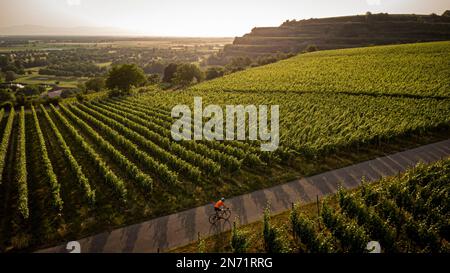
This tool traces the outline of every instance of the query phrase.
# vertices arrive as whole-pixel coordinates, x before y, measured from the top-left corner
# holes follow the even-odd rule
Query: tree
[[[93,91],[98,92],[105,88],[106,84],[105,79],[102,77],[97,77],[89,80],[85,83],[85,88],[86,86],[87,91]]]
[[[37,85],[28,85],[26,86],[18,91],[17,90],[17,94],[21,94],[25,96],[36,96],[40,94],[45,91],[45,87],[44,87]]]
[[[150,74],[147,78],[147,82],[150,84],[156,84],[160,82],[161,80],[160,75],[158,74]]]
[[[220,55],[214,54],[215,55],[211,55],[205,60],[206,65],[225,65],[227,60]]]
[[[66,98],[76,96],[77,94],[81,94],[82,93],[81,90],[77,89],[66,89],[62,91],[60,95],[61,98]]]
[[[0,105],[2,106],[7,103],[14,103],[15,99],[15,97],[13,93],[10,89],[0,89]]]
[[[313,45],[309,45],[305,48],[305,52],[313,52],[318,50],[317,46],[312,44]]]
[[[22,106],[26,105],[27,100],[25,96],[26,95],[21,94],[17,94],[15,100],[17,106]]]
[[[178,66],[173,78],[171,82],[182,85],[188,85],[195,81],[199,82],[204,78],[203,73],[199,68],[199,67],[193,64],[182,64]]]
[[[0,55],[0,68],[2,68],[6,67],[9,63],[9,58],[5,55]]]
[[[162,81],[166,83],[172,83],[172,81],[177,70],[178,65],[175,63],[170,63],[164,70],[163,80]]]
[[[87,91],[87,89],[85,83],[81,82],[79,82],[76,84],[76,88],[82,93],[86,93]]]
[[[165,67],[163,63],[159,62],[152,62],[150,63],[144,67],[144,72],[148,74],[163,74],[164,72]]]
[[[25,71],[24,70],[22,63],[18,61],[12,62],[11,61],[9,56],[5,55],[0,55],[0,70],[4,72],[7,71],[12,71],[17,74],[24,74]]]
[[[231,72],[234,72],[243,70],[250,66],[252,64],[252,60],[247,56],[248,57],[236,57],[232,59],[231,60],[226,66],[227,70]]]
[[[375,19],[375,18],[371,12],[369,11],[367,11],[365,15],[365,19],[366,23],[372,23],[373,19]]]
[[[252,61],[248,56],[244,57],[240,57],[234,58],[231,60],[231,64],[232,66],[241,67],[245,68],[251,65]]]
[[[205,78],[206,80],[210,80],[215,78],[220,77],[224,75],[224,69],[220,67],[211,67],[207,69],[205,73]]]
[[[14,64],[12,63],[10,63],[0,69],[2,69],[2,71],[12,71],[17,74],[25,74],[25,72],[22,66],[18,67]]]
[[[283,59],[285,57],[280,55],[279,57],[272,56],[268,56],[262,57],[257,58],[257,64],[260,65],[264,65],[276,62],[279,60]]]
[[[5,81],[7,82],[11,82],[15,80],[16,78],[17,80],[17,76],[15,72],[11,71],[6,71],[5,74]]]
[[[117,89],[122,92],[126,93],[130,92],[132,87],[142,86],[146,81],[146,77],[142,69],[137,66],[138,65],[132,64],[122,64],[124,65],[115,66],[111,69],[106,80],[106,87],[112,90]]]

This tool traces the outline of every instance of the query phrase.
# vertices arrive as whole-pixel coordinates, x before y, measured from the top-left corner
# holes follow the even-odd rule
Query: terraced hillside
[[[251,32],[235,39],[232,45],[226,46],[222,55],[225,59],[237,56],[255,56],[275,54],[279,52],[301,52],[311,45],[315,45],[318,49],[323,50],[392,44],[450,40],[450,16],[401,14],[382,14],[372,14],[324,18],[314,18],[303,20],[288,20],[278,27],[254,27]]]
[[[218,196],[231,196],[273,185],[298,177],[337,167],[435,139],[449,138],[450,113],[449,80],[446,76],[450,43],[439,43],[334,51],[302,55],[283,62],[234,74],[180,91],[150,91],[142,95],[115,99],[94,100],[90,102],[24,108],[0,112],[0,170],[2,174],[0,182],[0,246],[2,251],[27,249],[75,238],[211,202]],[[205,104],[280,104],[281,148],[273,153],[260,151],[259,142],[217,141],[172,141],[170,129],[172,124],[171,107],[179,103],[193,104],[193,96],[202,96]],[[398,82],[403,76],[406,87],[402,89]],[[362,56],[368,56],[368,61],[361,61]],[[411,80],[415,80],[414,84],[406,85]],[[394,64],[384,66],[385,61]]]

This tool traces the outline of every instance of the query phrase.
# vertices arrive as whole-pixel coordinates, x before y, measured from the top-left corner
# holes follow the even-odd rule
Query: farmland
[[[450,53],[450,47],[449,42],[437,42],[402,45],[323,51],[304,54],[266,66],[247,70],[224,77],[219,80],[201,84],[192,88],[196,90],[225,91],[253,91],[258,92],[267,91],[316,92],[384,95],[449,97],[450,81],[449,75],[450,61],[447,57]]]
[[[159,80],[162,76],[164,69],[168,64],[176,62],[196,63],[205,66],[207,58],[223,48],[224,44],[231,42],[230,38],[165,38],[89,37],[33,37],[29,36],[19,37],[0,37],[0,81],[6,81],[6,73],[13,75],[9,81],[23,85],[39,85],[47,87],[51,91],[66,90],[65,94],[60,97],[74,96],[85,91],[84,85],[89,79],[105,77],[111,67],[127,63],[134,63],[140,66],[147,75],[153,75]],[[46,99],[46,93],[42,92],[38,98]],[[48,96],[53,97],[61,95],[56,92]],[[30,96],[29,101],[35,99]]]
[[[308,53],[270,65],[251,69],[180,90],[160,90],[152,88],[142,94],[118,98],[100,98],[84,102],[69,102],[56,105],[12,109],[0,112],[0,169],[1,173],[0,198],[2,205],[0,212],[0,246],[2,251],[14,251],[35,248],[137,222],[206,203],[220,196],[231,196],[281,183],[294,178],[319,172],[327,168],[335,168],[397,149],[401,149],[437,138],[448,138],[450,119],[449,79],[445,76],[449,66],[446,56],[450,50],[450,42],[413,45],[392,46]],[[218,141],[172,141],[170,128],[172,124],[171,109],[176,104],[192,104],[194,96],[201,96],[206,104],[253,104],[280,105],[280,147],[275,153],[261,152],[258,142]]]
[[[36,67],[34,68],[26,69],[27,74],[18,76],[15,82],[32,85],[36,84],[40,84],[53,85],[57,82],[59,87],[66,88],[76,88],[79,83],[87,80],[87,78],[79,77],[68,77],[49,75],[40,75],[38,70],[44,67]]]
[[[315,155],[336,151],[343,147],[362,145],[366,143],[376,143],[393,139],[401,135],[424,132],[429,129],[435,129],[448,127],[450,120],[450,100],[429,98],[419,99],[407,98],[375,97],[368,95],[355,96],[344,94],[314,94],[308,93],[302,94],[291,92],[260,92],[262,93],[193,91],[189,92],[159,93],[128,99],[128,105],[134,104],[145,112],[143,103],[169,108],[179,103],[184,104],[192,104],[194,96],[203,96],[205,104],[252,104],[280,105],[280,140],[282,147],[292,149],[304,155]]]
[[[154,37],[109,37],[105,36],[99,37],[91,36],[93,37],[71,36],[64,37],[58,36],[40,36],[36,37],[28,36],[16,37],[3,37],[4,43],[0,47],[0,52],[23,51],[28,51],[32,50],[36,51],[63,50],[82,48],[101,48],[118,49],[123,48],[127,49],[134,48],[182,48],[187,47],[192,48],[200,46],[205,51],[211,50],[215,48],[216,50],[224,45],[232,42],[232,38],[176,38]]]
[[[409,252],[424,253],[449,252],[449,211],[448,198],[449,186],[447,180],[450,161],[446,159],[428,166],[420,165],[408,170],[403,174],[389,178],[385,178],[371,184],[361,181],[361,187],[351,191],[343,189],[319,202],[310,204],[298,203],[292,209],[277,215],[269,216],[269,210],[265,211],[264,220],[243,226],[237,226],[231,231],[204,239],[202,244],[204,252],[266,252],[315,253],[365,253],[367,241],[373,240],[380,241],[382,252],[387,253]],[[172,252],[197,252],[201,243],[197,242],[174,250]],[[265,237],[272,229],[273,238]]]

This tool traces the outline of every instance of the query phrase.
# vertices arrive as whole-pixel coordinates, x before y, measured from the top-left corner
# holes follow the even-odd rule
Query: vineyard
[[[129,98],[119,104],[137,107],[141,113],[146,113],[145,105],[152,104],[157,106],[161,109],[168,109],[178,104],[192,105],[195,96],[202,96],[204,104],[216,104],[220,105],[231,104],[280,105],[280,137],[281,151],[288,150],[306,156],[315,156],[335,152],[341,148],[362,146],[369,143],[377,143],[386,142],[399,136],[416,133],[420,134],[432,129],[447,128],[450,124],[450,99],[441,99],[425,98],[421,99],[407,98],[377,97],[365,95],[356,96],[339,94],[298,94],[291,92],[266,92],[256,93],[234,92],[211,92],[203,91],[191,92],[181,91],[168,94],[160,92],[135,98]],[[169,109],[165,114],[170,115]]]
[[[450,85],[449,73],[450,61],[447,57],[450,53],[450,42],[423,43],[404,45],[380,46],[375,47],[322,51],[304,54],[269,65],[255,68],[236,73],[214,81],[203,83],[192,88],[194,90],[219,91],[252,91],[259,92],[264,91],[319,92],[388,95],[401,95],[423,97],[449,97]]]
[[[334,195],[312,204],[296,204],[290,211],[270,217],[270,211],[267,207],[262,222],[240,227],[234,225],[232,231],[217,237],[211,237],[202,242],[203,251],[235,252],[302,253],[368,253],[367,244],[372,241],[379,242],[382,253],[448,253],[450,249],[450,209],[448,200],[450,192],[449,178],[450,172],[450,160],[446,159],[430,165],[419,164],[405,173],[394,177],[386,178],[370,184],[363,181],[358,189],[349,191],[341,189]],[[177,252],[198,252],[198,243],[173,250]],[[218,250],[216,242],[221,242]]]
[[[219,143],[206,141],[192,142],[185,141],[177,142],[173,141],[170,134],[171,116],[164,110],[152,107],[130,106],[127,100],[105,100],[45,107],[22,108],[17,113],[13,108],[8,112],[1,110],[2,139],[0,156],[2,177],[1,192],[2,208],[1,235],[3,250],[21,249],[68,237],[95,231],[106,226],[118,225],[184,208],[204,200],[214,192],[213,187],[208,181],[218,181],[217,175],[224,177],[239,174],[243,168],[256,167],[282,161],[278,156],[262,152],[250,143],[238,142]],[[179,200],[178,196],[189,196],[192,192],[197,192],[197,199]]]
[[[338,208],[334,209],[327,205],[327,200],[323,204],[319,220],[307,217],[298,207],[293,209],[291,213],[291,222],[294,236],[298,243],[299,250],[313,252],[364,252],[369,241],[374,240],[379,242],[384,252],[448,252],[450,247],[450,209],[448,201],[450,190],[448,179],[450,172],[450,161],[446,160],[430,166],[420,165],[397,178],[384,179],[373,185],[369,185],[362,183],[362,187],[356,192],[351,193],[341,189],[337,194]]]
[[[276,64],[238,73],[185,90],[171,91],[154,90],[138,95],[120,98],[104,98],[83,102],[60,103],[55,105],[0,110],[0,251],[15,251],[40,247],[160,216],[207,203],[219,196],[233,196],[287,181],[299,176],[324,170],[320,160],[328,156],[350,151],[357,153],[369,145],[379,148],[397,140],[421,136],[431,132],[442,132],[448,137],[450,121],[450,100],[447,96],[449,82],[440,69],[443,64],[441,54],[450,48],[448,43],[429,44],[331,51],[296,57],[288,62],[306,58],[322,61],[341,56],[361,56],[360,50],[367,50],[366,58],[376,59],[377,54],[398,63],[392,69],[392,79],[376,81],[385,87],[354,81],[341,81],[348,71],[342,68],[340,73],[334,72],[335,81],[331,83],[327,75],[319,73],[316,79],[329,87],[313,88],[321,92],[332,86],[347,93],[293,92],[282,86],[286,82],[295,83],[308,77],[302,74],[295,74],[296,79],[270,82],[289,92],[264,92],[270,85],[248,74],[265,69],[270,74]],[[173,141],[170,130],[174,120],[171,116],[171,108],[177,104],[192,104],[194,96],[202,96],[204,104],[229,104],[280,105],[280,148],[273,153],[261,151],[259,141]],[[388,196],[406,196],[400,201],[414,203],[394,203],[400,214],[395,216],[396,220],[416,220],[411,229],[419,232],[410,236],[436,236],[446,239],[438,226],[436,232],[423,230],[424,223],[429,223],[432,213],[422,214],[427,208],[425,203],[416,216],[416,207],[403,207],[408,204],[421,205],[410,198],[418,198],[422,194],[434,202],[434,193],[417,191],[404,178],[401,183],[391,183],[384,188],[366,188],[368,200],[341,192],[342,214],[324,207],[322,211],[323,223],[327,228],[332,225],[338,227],[334,237],[358,235],[359,245],[342,246],[344,250],[358,251],[369,235],[377,234],[386,246],[392,247],[393,251],[402,250],[406,246],[385,244],[399,233],[398,226],[383,226],[381,230],[366,230],[359,224],[369,221],[380,224],[387,216],[377,212],[378,202],[394,205]],[[403,62],[396,58],[419,51],[422,57],[408,59],[409,66],[422,71],[408,73],[417,80],[397,90],[415,96],[392,96]],[[331,233],[315,234],[306,244],[319,243],[318,250],[329,251],[337,249],[329,239]],[[241,76],[242,90],[227,87],[227,82]],[[296,213],[299,227],[312,227],[313,223]],[[352,232],[341,226],[348,219],[355,219]],[[360,84],[364,94],[353,95],[360,89],[338,84]],[[417,242],[421,250],[437,250],[440,245],[424,246]],[[252,83],[260,92],[250,92],[245,83]],[[365,71],[385,77],[385,71]],[[305,173],[303,164],[314,171]],[[351,162],[342,160],[333,167]],[[416,61],[424,65],[416,68]],[[410,190],[415,196],[405,194]],[[438,69],[435,73],[426,69]]]
[[[361,189],[355,193],[350,193],[341,189],[338,193],[338,209],[332,209],[325,202],[321,210],[320,220],[324,229],[314,230],[317,224],[307,217],[298,209],[294,209],[291,214],[292,227],[295,235],[305,251],[330,252],[340,251],[349,252],[364,252],[368,242],[372,240],[378,241],[385,252],[448,252],[450,235],[450,209],[448,201],[450,190],[448,182],[448,176],[450,172],[450,160],[429,167],[419,166],[398,178],[383,180],[374,185],[367,185],[363,183]]]

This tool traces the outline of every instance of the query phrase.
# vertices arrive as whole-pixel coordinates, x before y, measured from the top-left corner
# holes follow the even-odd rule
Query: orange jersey
[[[220,200],[213,206],[216,208],[220,208],[224,206],[224,202],[221,200]]]

